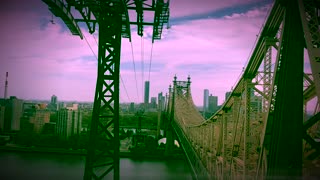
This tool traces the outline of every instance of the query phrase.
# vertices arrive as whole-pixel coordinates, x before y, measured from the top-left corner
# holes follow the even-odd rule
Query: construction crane
[[[128,38],[131,43],[131,34],[130,25],[136,25],[138,35],[143,37],[143,32],[144,26],[153,26],[152,44],[156,40],[161,39],[163,25],[169,21],[169,1],[159,0],[59,0],[41,0],[48,5],[50,11],[56,16],[62,19],[73,35],[79,36],[82,40],[84,38],[78,23],[85,23],[90,33],[94,33],[97,25],[99,26],[98,63],[98,72],[91,125],[89,142],[87,153],[85,166],[84,179],[101,179],[112,173],[114,179],[119,179],[119,147],[120,143],[119,138],[119,94],[120,62],[121,38]],[[144,17],[144,11],[154,12],[153,22],[145,22]],[[130,20],[129,16],[130,11],[136,11],[136,20]],[[75,12],[80,13],[81,18],[75,18]]]

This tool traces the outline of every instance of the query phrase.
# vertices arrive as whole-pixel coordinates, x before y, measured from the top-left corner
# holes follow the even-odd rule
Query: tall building
[[[233,92],[230,91],[228,92],[226,92],[225,95],[225,102],[231,94]]]
[[[50,123],[50,111],[42,104],[28,103],[24,103],[23,106],[23,115],[21,118],[21,130],[26,131],[32,131],[36,133],[42,133],[44,127],[46,123]]]
[[[62,102],[58,102],[58,110],[61,109],[66,108],[66,103]]]
[[[44,125],[47,123],[50,123],[50,111],[49,111],[46,109],[38,109],[34,112],[36,113],[30,118],[30,123],[34,124],[33,125],[33,131],[36,133],[42,133]]]
[[[212,93],[209,97],[209,100],[208,111],[212,113],[216,112],[218,109],[218,96],[213,96]]]
[[[66,139],[72,135],[75,135],[80,134],[82,126],[81,127],[82,121],[82,113],[80,109],[75,108],[73,108],[77,106],[72,106],[72,107],[61,109],[58,112],[58,116],[56,126],[56,134],[60,136],[61,137],[66,138]]]
[[[54,111],[58,110],[58,101],[57,96],[53,95],[52,94],[50,104],[48,105],[48,109],[52,111]]]
[[[149,101],[149,94],[150,82],[149,81],[145,81],[144,96],[144,103],[145,107],[148,107]]]
[[[155,109],[156,107],[157,109],[157,98],[155,97],[151,97],[151,100],[150,107]]]
[[[165,106],[165,95],[164,97],[162,92],[158,94],[158,108],[161,108],[159,109],[164,110]]]
[[[14,96],[11,96],[9,100],[6,100],[5,107],[4,118],[3,123],[3,127],[4,131],[9,132],[7,131],[16,130],[14,131],[20,130],[20,119],[22,115],[23,105],[23,100],[18,99]]]
[[[23,102],[23,111],[22,115],[20,119],[20,122],[21,130],[25,132],[29,132],[33,131],[33,125],[30,121],[30,117],[31,119],[35,113],[36,109],[36,103],[25,102],[24,104]]]
[[[58,100],[57,102],[57,96],[53,95],[51,97],[51,104],[57,104]]]
[[[203,108],[203,112],[206,112],[208,110],[209,100],[209,90],[208,89],[204,89],[204,93]]]

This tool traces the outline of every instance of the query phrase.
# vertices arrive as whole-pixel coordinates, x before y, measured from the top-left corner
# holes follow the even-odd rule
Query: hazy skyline
[[[120,102],[143,102],[144,81],[150,80],[150,97],[156,97],[161,92],[166,94],[175,74],[179,80],[186,80],[189,74],[191,78],[191,91],[195,104],[199,106],[203,105],[203,90],[208,89],[209,93],[219,97],[218,105],[224,101],[225,93],[235,85],[247,61],[268,12],[272,5],[272,0],[248,0],[239,2],[235,0],[222,1],[196,0],[170,0],[170,29],[164,29],[162,39],[154,42],[150,79],[148,78],[151,47],[151,40],[152,32],[150,27],[145,27],[144,34],[144,53],[142,57],[141,48],[141,38],[137,35],[135,26],[131,26],[132,41],[137,78],[137,87],[135,83],[131,45],[128,39],[122,39],[121,60],[121,75],[129,96],[129,100],[122,84],[120,84]],[[16,96],[23,99],[40,99],[49,100],[54,93],[59,100],[92,101],[94,97],[97,69],[97,61],[85,40],[71,34],[59,17],[54,17],[55,24],[51,24],[51,13],[45,3],[39,0],[23,1],[14,0],[5,2],[0,8],[0,17],[4,25],[1,32],[2,45],[0,49],[1,54],[0,79],[0,97],[3,97],[4,91],[5,73],[9,71],[9,81],[8,96]],[[88,29],[82,24],[81,29],[97,56],[97,45],[93,36],[97,37],[97,32],[92,35],[88,34]],[[142,69],[142,58],[144,64]]]

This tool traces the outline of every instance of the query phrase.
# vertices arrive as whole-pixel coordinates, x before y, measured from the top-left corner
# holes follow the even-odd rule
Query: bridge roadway
[[[195,179],[252,179],[281,178],[315,178],[320,177],[319,171],[320,163],[320,147],[317,134],[320,130],[319,120],[320,116],[319,100],[320,96],[320,71],[320,0],[300,0],[287,2],[278,0],[274,2],[273,6],[261,32],[252,54],[242,75],[232,90],[231,94],[220,108],[213,116],[206,120],[201,115],[195,107],[191,96],[190,77],[185,81],[177,81],[177,77],[174,77],[173,88],[169,87],[169,95],[165,111],[168,124],[167,128],[173,130],[177,136],[190,164]],[[305,66],[311,66],[309,70],[303,67],[305,62],[311,62]],[[314,112],[309,118],[307,113],[310,109]],[[308,53],[308,57],[303,55],[304,52]]]

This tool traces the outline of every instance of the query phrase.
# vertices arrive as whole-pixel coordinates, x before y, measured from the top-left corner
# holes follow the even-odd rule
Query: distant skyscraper
[[[165,95],[164,97],[162,92],[158,94],[158,108],[161,108],[159,109],[164,110],[165,106]]]
[[[213,113],[211,112],[216,112],[218,109],[218,97],[216,96],[212,96],[212,93],[209,97],[209,103],[208,108],[209,112]]]
[[[151,108],[156,108],[157,106],[157,98],[155,97],[151,97]]]
[[[56,134],[61,137],[66,138],[70,137],[71,135],[75,135],[80,133],[81,131],[82,125],[81,127],[82,119],[82,115],[81,111],[72,107],[68,108],[60,109],[58,112],[58,117],[56,125]]]
[[[209,90],[208,89],[204,89],[204,95],[203,106],[203,110],[204,112],[208,110],[208,107],[209,103],[208,105],[209,101]]]
[[[149,94],[150,82],[149,81],[145,81],[144,97],[144,101],[145,107],[147,107],[149,103]]]
[[[225,95],[225,102],[231,94],[233,92],[230,91],[228,92],[226,92]]]
[[[53,111],[59,110],[58,109],[58,101],[57,96],[53,95],[51,97],[50,105],[49,103],[48,109],[49,109]]]
[[[51,100],[51,104],[57,104],[57,96],[53,95],[52,94]]]

